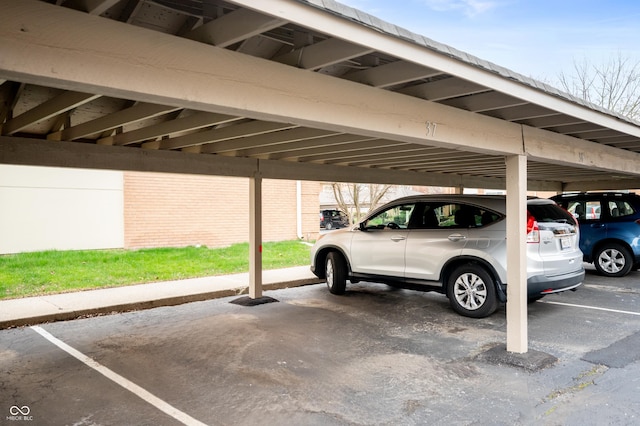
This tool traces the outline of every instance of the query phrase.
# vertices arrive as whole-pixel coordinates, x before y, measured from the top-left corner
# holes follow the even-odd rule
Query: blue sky
[[[573,75],[573,62],[586,59],[595,65],[602,64],[619,54],[636,62],[640,60],[640,0],[392,0],[337,0],[342,3],[364,11],[379,18],[522,74],[554,84],[560,72]]]

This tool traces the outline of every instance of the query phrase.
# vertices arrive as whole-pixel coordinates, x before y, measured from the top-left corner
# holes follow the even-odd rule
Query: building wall
[[[249,240],[249,182],[247,178],[131,172],[125,172],[124,177],[124,200],[125,248],[171,246],[205,245],[211,247],[219,247]],[[263,241],[280,241],[298,238],[297,219],[297,181],[263,180]],[[318,215],[318,198],[319,184],[314,182],[301,182],[302,237],[316,238],[319,226]]]
[[[123,194],[123,174],[119,172],[26,166],[0,165],[0,254],[56,249],[63,250],[122,248],[124,243]]]

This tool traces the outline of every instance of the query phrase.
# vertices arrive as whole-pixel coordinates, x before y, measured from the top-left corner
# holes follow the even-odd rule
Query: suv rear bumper
[[[527,281],[528,293],[529,297],[541,295],[561,292],[574,289],[581,285],[585,277],[585,272],[583,268],[579,270],[571,273],[550,277],[541,275],[530,277]]]

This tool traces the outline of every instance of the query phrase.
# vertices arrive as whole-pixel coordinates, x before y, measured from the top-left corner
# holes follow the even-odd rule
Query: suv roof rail
[[[575,192],[569,192],[558,194],[557,197],[564,197],[580,195],[589,195],[610,196],[618,196],[633,195],[637,194],[633,191],[604,191],[600,192],[596,191],[577,191]]]

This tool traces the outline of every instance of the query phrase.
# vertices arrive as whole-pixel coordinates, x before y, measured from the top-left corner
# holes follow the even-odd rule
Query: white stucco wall
[[[120,248],[124,245],[123,188],[123,172],[24,166],[0,165],[0,254],[53,249],[63,250],[84,249]]]

